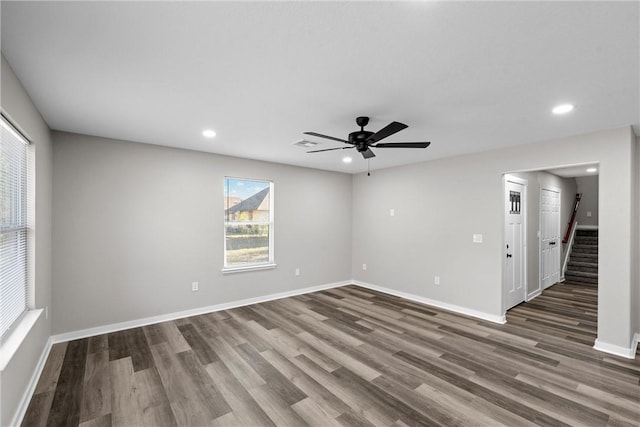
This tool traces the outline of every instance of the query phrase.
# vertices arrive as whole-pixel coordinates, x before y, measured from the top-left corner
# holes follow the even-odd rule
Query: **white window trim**
[[[231,274],[250,271],[255,271],[273,269],[277,267],[275,261],[274,228],[275,230],[274,211],[274,182],[270,180],[250,178],[244,178],[225,176],[223,179],[223,189],[224,187],[224,182],[229,179],[264,182],[269,184],[269,223],[269,260],[266,262],[232,266],[227,266],[226,229],[227,225],[264,225],[267,223],[261,222],[228,222],[223,217],[223,266],[221,270],[223,274]]]
[[[273,263],[265,263],[263,264],[253,264],[245,266],[231,267],[226,267],[222,269],[222,274],[232,274],[242,272],[251,271],[255,271],[273,269],[277,267],[277,264]]]
[[[16,322],[0,346],[0,372],[4,371],[7,366],[33,327],[44,311],[44,309],[29,309]]]
[[[27,182],[27,274],[26,288],[27,294],[26,309],[0,339],[0,372],[4,371],[34,326],[45,310],[35,308],[35,298],[34,285],[35,265],[34,261],[35,257],[35,149],[32,138],[3,110],[0,119],[9,125],[9,129],[27,142],[28,149]]]

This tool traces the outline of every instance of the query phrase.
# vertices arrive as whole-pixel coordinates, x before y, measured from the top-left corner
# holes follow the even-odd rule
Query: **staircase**
[[[598,284],[598,230],[583,230],[577,229],[574,242],[565,274],[565,280],[569,282],[588,284]]]

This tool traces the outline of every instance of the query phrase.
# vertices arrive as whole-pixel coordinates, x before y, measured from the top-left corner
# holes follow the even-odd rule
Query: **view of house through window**
[[[273,183],[269,181],[262,181],[225,177],[224,184],[225,232],[225,251],[224,267],[229,268],[273,263]]]

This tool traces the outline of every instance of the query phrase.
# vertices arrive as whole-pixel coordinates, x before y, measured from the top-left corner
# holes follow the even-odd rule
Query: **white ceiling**
[[[354,119],[361,114],[372,117],[368,130],[376,131],[395,119],[410,127],[384,141],[432,141],[429,149],[378,149],[370,167],[374,169],[629,125],[640,135],[639,81],[640,71],[639,2],[50,2],[2,2],[2,51],[50,127],[54,129],[352,173],[366,171],[367,163],[356,152],[350,166],[340,162],[346,151],[306,154],[304,148],[293,146],[307,130],[344,138],[357,128]],[[549,110],[560,102],[573,102],[577,109],[565,116],[553,116]],[[211,141],[202,137],[200,131],[211,126],[219,135]],[[325,139],[318,149],[341,146]]]
[[[599,163],[592,163],[588,164],[584,164],[548,169],[545,171],[555,175],[566,178],[579,177],[596,175],[599,175]],[[587,172],[587,169],[597,169],[593,172]]]

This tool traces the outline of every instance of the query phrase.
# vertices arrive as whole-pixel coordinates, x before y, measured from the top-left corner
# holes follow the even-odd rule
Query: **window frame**
[[[231,176],[223,176],[223,203],[225,197],[229,197],[226,193],[227,180],[231,180],[266,183],[269,185],[269,221],[228,221],[226,212],[223,209],[223,266],[222,270],[223,274],[235,273],[239,272],[269,269],[275,268],[278,264],[275,264],[275,247],[274,242],[275,230],[274,199],[274,182],[271,180],[252,178],[243,178]],[[231,265],[228,264],[227,253],[227,226],[238,226],[240,225],[267,225],[269,231],[268,236],[268,260],[263,262]]]
[[[24,274],[22,275],[25,295],[24,308],[11,322],[5,330],[0,330],[0,346],[4,354],[0,361],[0,365],[4,366],[11,351],[7,351],[10,343],[17,340],[21,330],[25,329],[25,324],[33,322],[28,314],[34,311],[33,275],[34,243],[34,198],[35,178],[34,169],[35,165],[34,148],[30,138],[17,127],[12,120],[3,111],[0,115],[0,125],[13,135],[17,140],[25,145],[24,158],[24,165],[20,166],[20,208],[23,223],[19,226],[5,228],[2,232],[24,234],[20,239],[24,239]],[[41,310],[36,310],[38,315]]]

